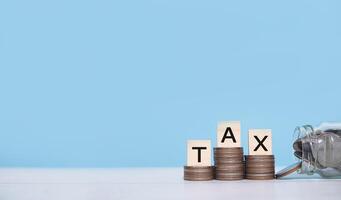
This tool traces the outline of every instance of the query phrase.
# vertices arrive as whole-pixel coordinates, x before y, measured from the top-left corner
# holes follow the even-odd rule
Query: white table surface
[[[312,200],[316,199],[323,200],[341,199],[341,180],[331,180],[311,178],[292,176],[286,179],[281,180],[259,181],[244,180],[240,181],[216,181],[194,182],[185,181],[182,179],[183,173],[183,168],[119,168],[97,169],[52,169],[2,168],[0,171],[0,200],[14,199],[15,200],[50,200],[61,199],[65,200],[69,199],[96,200],[114,199],[123,200],[137,200],[142,199],[151,200],[178,199],[205,200],[220,199],[225,200],[229,199],[233,200],[246,199],[251,200],[264,199],[269,199]]]

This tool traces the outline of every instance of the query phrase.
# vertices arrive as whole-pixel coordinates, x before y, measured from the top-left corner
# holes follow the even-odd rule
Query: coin
[[[246,176],[244,176],[248,179],[257,180],[265,180],[272,179],[274,178],[275,168],[275,160],[273,155],[247,155],[249,156],[245,156],[246,166],[245,165]]]
[[[276,179],[281,178],[290,174],[300,169],[302,165],[302,162],[299,162],[295,163],[283,169],[276,173],[276,178],[278,178]]]
[[[273,170],[274,166],[273,163],[272,165],[246,165],[246,169],[266,169],[269,168],[267,169],[272,168]]]
[[[190,167],[185,167],[184,170],[186,171],[201,172],[210,172],[214,169],[212,169],[213,167],[208,168],[204,167],[192,167],[188,168]]]
[[[275,163],[274,165],[274,162],[270,163],[246,163],[246,167],[260,168],[267,167],[274,167]]]
[[[262,161],[256,162],[251,162],[247,161],[246,163],[246,167],[250,166],[255,167],[259,167],[274,166],[275,164],[274,160],[273,162],[266,162]]]
[[[273,173],[275,172],[274,168],[255,168],[257,169],[252,168],[248,168],[245,170],[249,173],[247,174],[263,173]]]
[[[231,164],[226,165],[228,164],[224,165],[216,165],[216,167],[214,168],[219,169],[228,169],[243,168],[244,166],[244,164],[242,163],[229,163]]]
[[[240,164],[244,166],[245,166],[243,162],[241,161],[215,161],[215,166],[220,166],[231,165]]]
[[[190,177],[184,176],[184,180],[191,181],[206,181],[213,180],[214,179],[213,175],[212,177]]]
[[[266,160],[268,159],[272,160],[274,159],[274,155],[247,155],[246,154],[245,159],[249,159],[250,160],[255,159],[259,160],[262,159]]]
[[[241,157],[242,159],[243,155],[242,153],[238,154],[240,153],[236,154],[228,153],[221,154],[223,153],[217,153],[213,156],[215,157],[230,158],[236,158],[236,157],[240,158]]]
[[[243,159],[239,158],[235,157],[237,158],[233,158],[229,157],[230,158],[222,157],[214,157],[215,161],[222,162],[243,162]]]
[[[302,154],[303,156],[302,152],[298,151],[295,151],[294,154],[294,156],[298,158],[298,159],[302,159]]]
[[[220,178],[218,177],[222,178],[224,177],[225,178],[239,178],[244,177],[244,172],[227,172],[225,173],[217,173],[216,175],[216,179],[217,177]]]
[[[246,163],[274,163],[275,160],[273,159],[244,159],[248,162]]]
[[[227,180],[225,181],[230,180],[228,181],[235,180],[242,180],[244,177],[244,175],[236,175],[238,176],[233,175],[229,176],[230,175],[219,175],[215,177],[215,179],[220,180]]]
[[[254,180],[269,180],[274,179],[274,175],[262,176],[248,175],[247,174],[245,178],[247,179]]]
[[[214,179],[214,167],[212,166],[184,166],[184,180],[195,181],[201,181],[210,180]]]
[[[219,153],[221,152],[215,152],[214,155],[215,156],[231,157],[243,157],[243,153],[241,152],[236,153],[230,152]]]
[[[207,175],[208,176],[212,174],[212,172],[192,172],[194,171],[190,172],[186,171],[185,172],[186,175],[190,175],[197,176],[195,175],[202,176],[206,176]]]
[[[243,148],[241,147],[216,147],[215,146],[214,151],[223,151],[227,152],[238,151],[243,151]]]
[[[244,162],[243,149],[244,148],[240,147],[226,148],[218,147],[214,149],[215,173],[215,178],[218,180],[239,180],[244,178],[245,173],[244,168],[245,166]]]
[[[274,158],[274,155],[245,155],[245,157],[250,158],[257,158],[255,159],[262,158]]]

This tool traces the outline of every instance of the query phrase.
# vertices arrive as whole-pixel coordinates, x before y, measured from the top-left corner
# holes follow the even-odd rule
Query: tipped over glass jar
[[[299,174],[305,174],[309,175],[318,174],[322,177],[327,178],[341,178],[341,123],[329,122],[321,123],[317,128],[310,125],[307,125],[296,127],[294,135],[295,139],[293,144],[294,154],[297,158],[299,162],[277,173],[277,177],[279,178],[289,174],[288,172],[298,171]]]

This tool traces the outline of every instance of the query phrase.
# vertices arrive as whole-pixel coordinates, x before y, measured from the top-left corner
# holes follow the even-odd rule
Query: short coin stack
[[[244,178],[244,169],[243,152],[243,148],[241,147],[215,147],[214,150],[215,172],[215,176],[217,180],[239,180]]]
[[[274,179],[275,175],[274,173],[275,171],[275,166],[274,155],[247,155],[249,156],[245,156],[246,166],[246,177],[247,179],[258,180],[267,180]]]
[[[214,167],[212,166],[184,166],[184,180],[195,181],[203,181],[210,180],[214,179]]]

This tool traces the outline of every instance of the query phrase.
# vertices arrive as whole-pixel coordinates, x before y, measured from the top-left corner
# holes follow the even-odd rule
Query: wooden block
[[[272,136],[271,129],[253,129],[249,130],[249,155],[272,155]]]
[[[217,147],[241,147],[241,130],[240,121],[226,121],[218,123],[217,132]]]
[[[187,145],[187,166],[211,166],[211,141],[209,140],[188,140]]]

